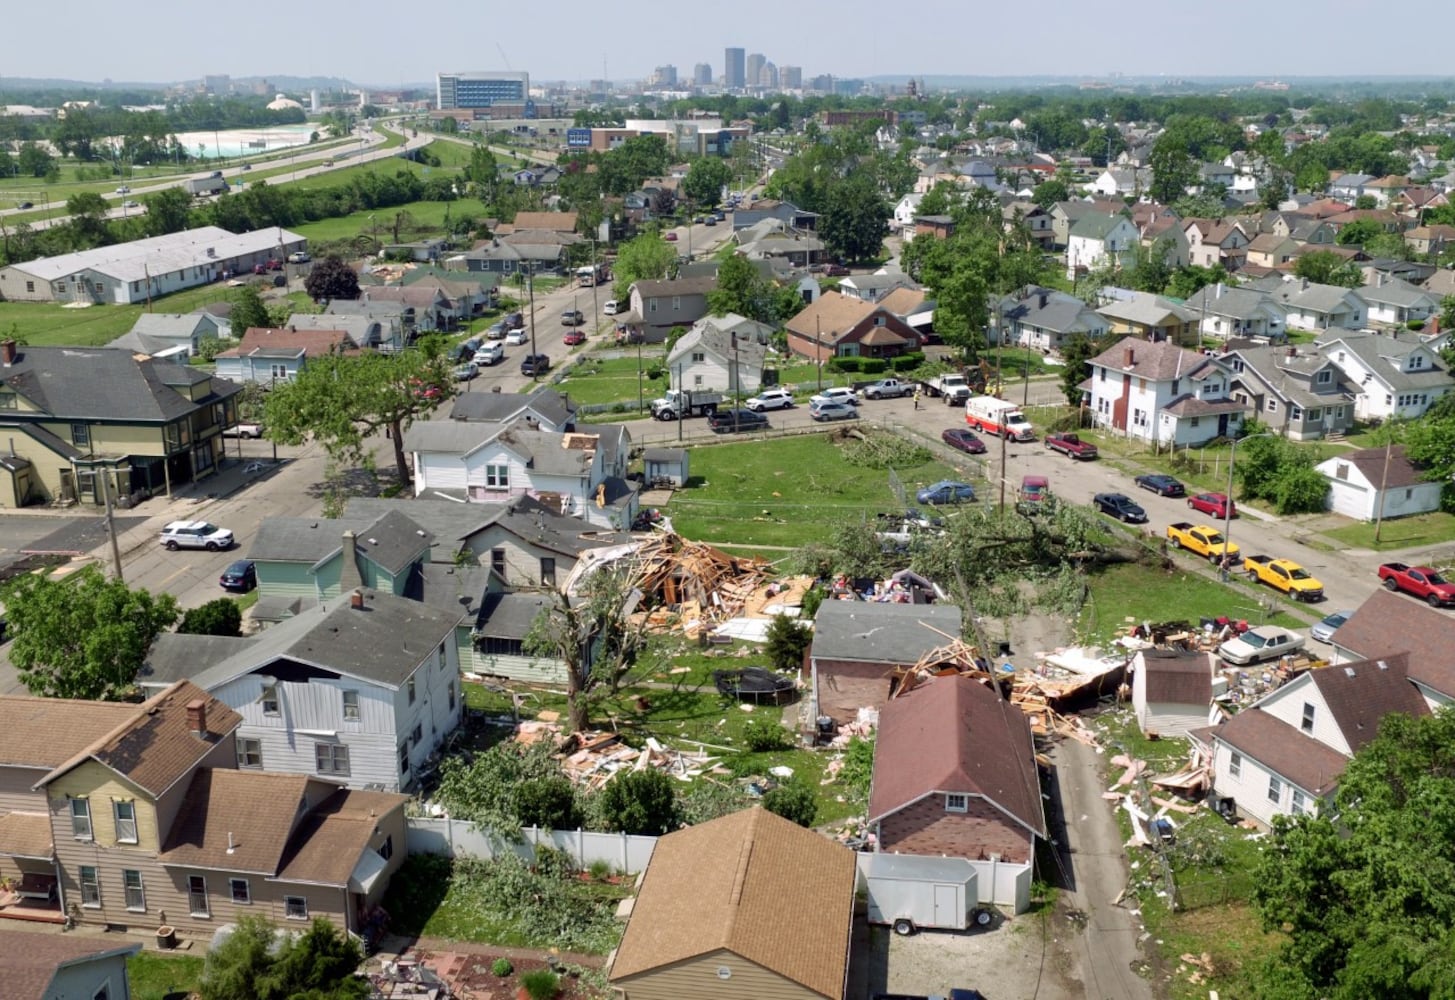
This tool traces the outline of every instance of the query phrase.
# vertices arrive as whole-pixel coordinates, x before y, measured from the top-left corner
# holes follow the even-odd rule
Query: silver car
[[[813,420],[821,422],[836,420],[854,419],[859,416],[857,409],[849,403],[836,400],[830,400],[810,406],[810,415]]]
[[[1332,638],[1336,630],[1346,622],[1353,614],[1353,610],[1341,610],[1331,614],[1312,626],[1310,634],[1315,641],[1328,644],[1332,642]]]

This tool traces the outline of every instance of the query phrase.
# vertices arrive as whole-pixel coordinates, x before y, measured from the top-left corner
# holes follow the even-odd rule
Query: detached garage
[[[1326,509],[1362,521],[1373,521],[1379,516],[1393,518],[1439,510],[1443,483],[1424,479],[1421,470],[1407,459],[1402,445],[1389,448],[1369,448],[1338,455],[1319,464],[1316,468],[1331,483],[1326,502]]]

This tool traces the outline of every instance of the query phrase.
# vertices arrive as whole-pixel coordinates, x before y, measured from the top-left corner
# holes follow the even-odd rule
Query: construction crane
[[[510,62],[502,45],[497,40],[497,49],[501,55],[505,65],[509,71],[513,72],[513,67]]]

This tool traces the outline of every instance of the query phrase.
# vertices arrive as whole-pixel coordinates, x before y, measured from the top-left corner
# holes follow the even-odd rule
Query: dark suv
[[[521,363],[520,371],[523,376],[538,376],[544,374],[550,369],[551,363],[549,357],[544,354],[526,355]]]
[[[741,409],[739,410],[719,410],[708,415],[708,427],[716,433],[725,433],[766,429],[770,426],[768,419],[764,414],[751,410]]]

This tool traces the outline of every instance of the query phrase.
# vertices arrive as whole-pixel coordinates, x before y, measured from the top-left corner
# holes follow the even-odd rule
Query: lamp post
[[[1234,469],[1237,445],[1241,442],[1261,438],[1267,438],[1279,436],[1270,432],[1262,432],[1231,440],[1227,491],[1224,513],[1224,530],[1223,534],[1224,550],[1223,564],[1220,568],[1220,578],[1227,580],[1227,566],[1231,558],[1230,551],[1231,542],[1230,533],[1231,521],[1234,508],[1233,490],[1234,486]]]

